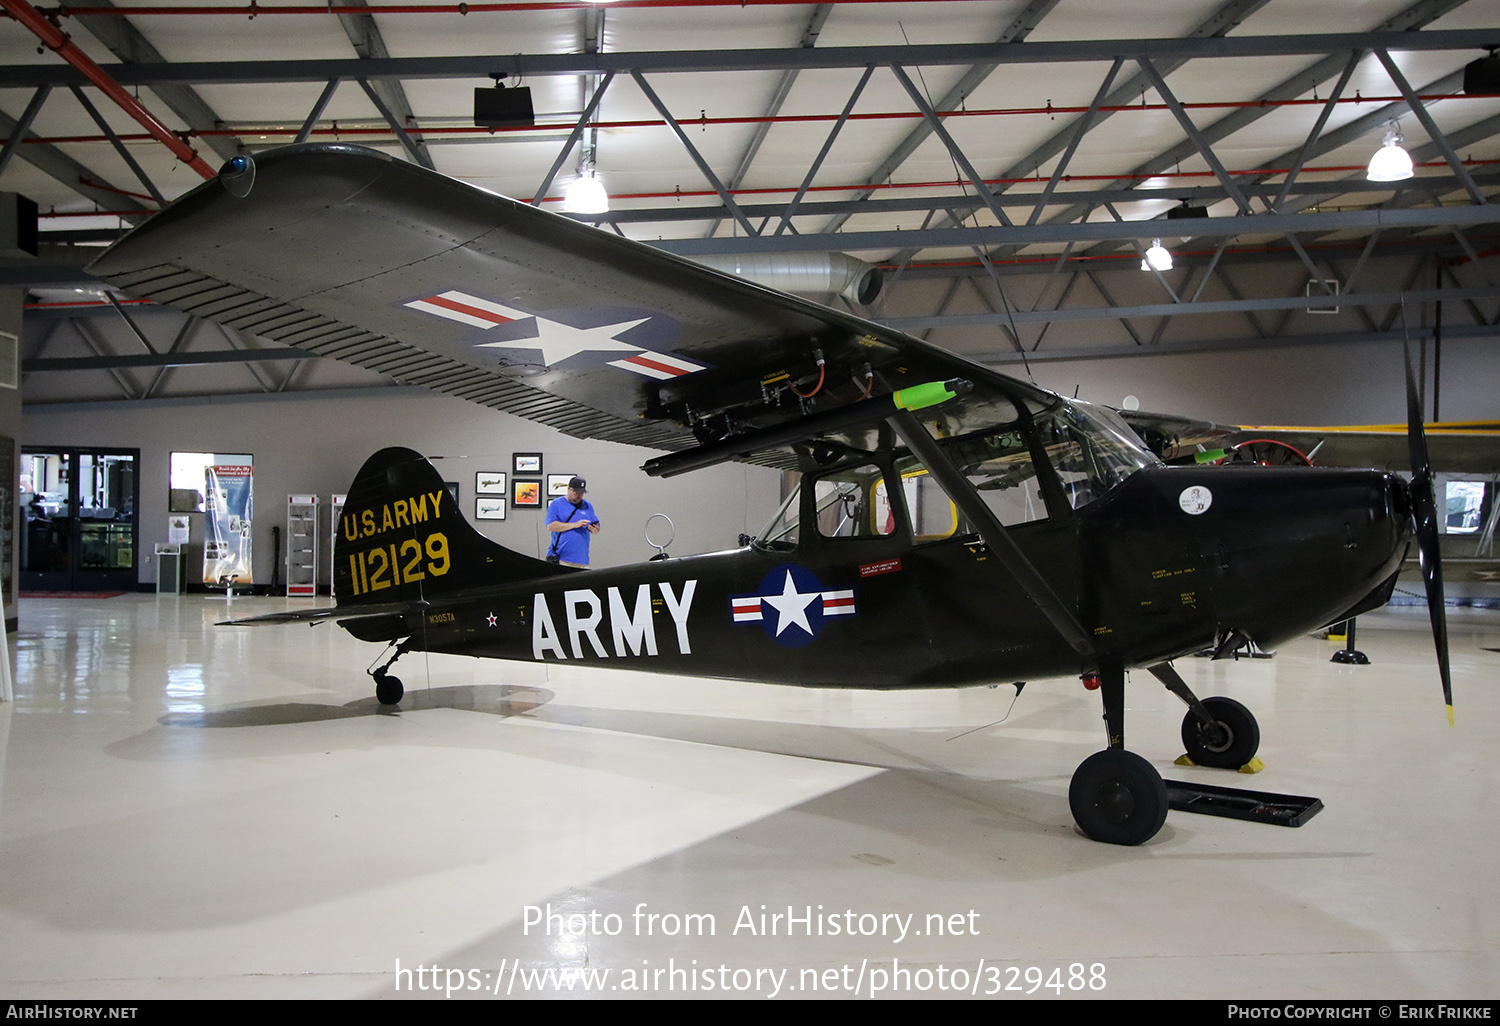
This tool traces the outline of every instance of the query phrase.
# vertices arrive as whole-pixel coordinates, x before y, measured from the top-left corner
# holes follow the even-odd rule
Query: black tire
[[[390,706],[398,704],[404,695],[404,688],[400,679],[394,676],[382,673],[375,678],[376,686],[376,697],[380,704]]]
[[[1123,845],[1138,845],[1153,837],[1164,823],[1169,806],[1167,790],[1159,773],[1142,757],[1124,750],[1110,749],[1093,754],[1079,766],[1072,778],[1069,793],[1070,806],[1076,822],[1086,835],[1097,841]]]
[[[1258,724],[1252,713],[1238,701],[1224,697],[1210,697],[1203,700],[1203,704],[1224,735],[1220,738],[1214,739],[1191,709],[1186,715],[1182,724],[1181,735],[1187,755],[1195,764],[1215,768],[1238,769],[1251,761],[1257,753],[1260,740]]]

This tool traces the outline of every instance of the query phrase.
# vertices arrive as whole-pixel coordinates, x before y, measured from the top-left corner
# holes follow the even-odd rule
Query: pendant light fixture
[[[1141,266],[1143,270],[1165,271],[1173,268],[1173,258],[1169,251],[1163,246],[1161,238],[1154,238],[1151,246],[1146,252]]]
[[[1377,182],[1391,182],[1409,179],[1414,176],[1414,168],[1412,158],[1400,144],[1403,140],[1397,122],[1391,120],[1383,139],[1383,145],[1372,157],[1367,170],[1367,180]]]

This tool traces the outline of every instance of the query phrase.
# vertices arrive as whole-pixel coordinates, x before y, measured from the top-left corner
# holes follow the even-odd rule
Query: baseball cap
[[[587,492],[586,481],[583,477],[573,476],[568,483],[568,488],[577,491],[582,494]]]

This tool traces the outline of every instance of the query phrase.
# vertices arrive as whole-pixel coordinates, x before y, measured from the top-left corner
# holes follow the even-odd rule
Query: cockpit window
[[[986,434],[957,440],[945,447],[945,451],[964,474],[1002,524],[1010,526],[1047,519],[1048,513],[1029,446],[1022,432],[1013,426]],[[973,526],[965,526],[966,534],[974,530]]]
[[[896,529],[895,518],[887,497],[882,472],[878,466],[870,464],[836,472],[819,478],[814,484],[819,534],[828,538],[878,537],[893,534]]]
[[[1034,427],[1071,508],[1076,509],[1096,500],[1136,471],[1161,464],[1112,411],[1075,400],[1064,400],[1035,417]],[[942,441],[944,453],[961,470],[1002,524],[1009,527],[1045,520],[1050,515],[1027,435],[1017,422]],[[817,533],[826,539],[889,536],[897,531],[897,520],[881,469],[873,463],[835,469],[813,480]],[[913,540],[919,543],[976,532],[915,457],[908,457],[895,463]],[[801,487],[786,500],[758,544],[777,549],[793,549],[801,538]]]
[[[858,466],[838,469],[822,475],[812,482],[817,533],[826,538],[866,538],[888,536],[896,532],[896,517],[890,505],[882,470],[877,465],[865,464]],[[794,549],[801,537],[801,490],[808,482],[804,480],[786,501],[760,539],[760,545],[780,549]]]

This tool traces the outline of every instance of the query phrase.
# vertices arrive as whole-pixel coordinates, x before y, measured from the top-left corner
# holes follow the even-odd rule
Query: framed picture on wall
[[[542,461],[543,457],[541,453],[513,453],[513,474],[518,475],[542,475]]]
[[[542,492],[543,482],[538,479],[517,479],[513,481],[512,500],[512,505],[518,508],[540,508],[542,504]]]
[[[476,497],[475,515],[477,520],[506,520],[506,510],[507,506],[505,494],[499,495],[480,495]]]
[[[506,485],[506,472],[489,472],[481,471],[476,473],[476,495],[497,495],[504,496],[507,490]]]
[[[549,474],[547,478],[547,495],[549,499],[565,495],[570,481],[573,475],[567,474]]]

